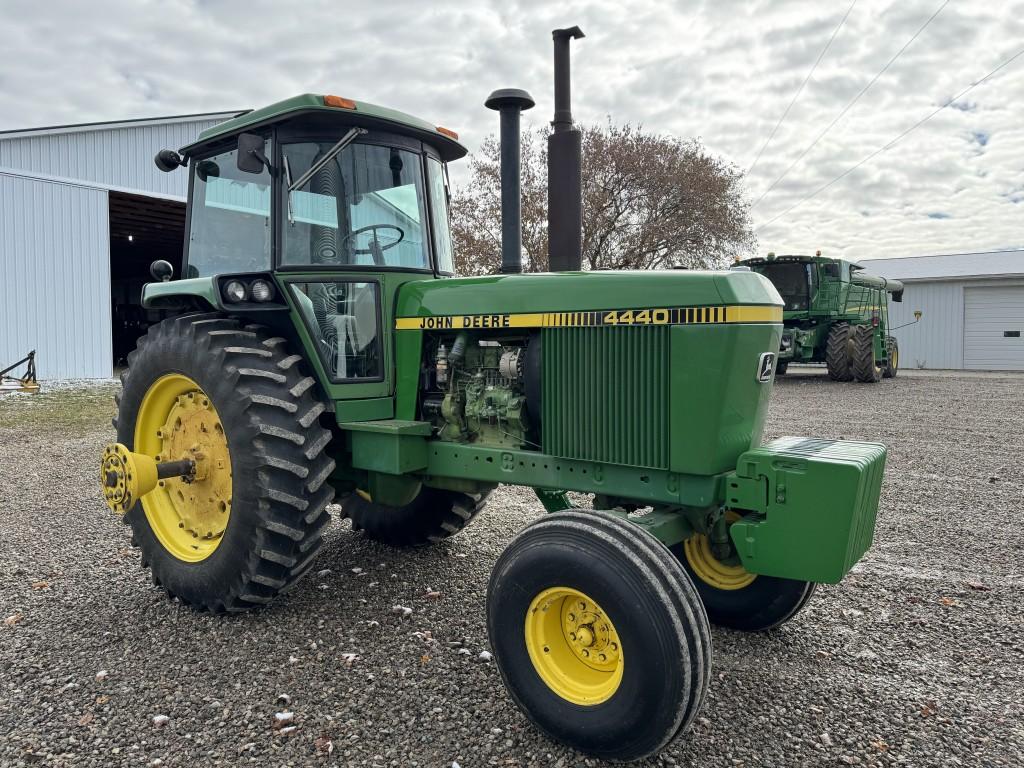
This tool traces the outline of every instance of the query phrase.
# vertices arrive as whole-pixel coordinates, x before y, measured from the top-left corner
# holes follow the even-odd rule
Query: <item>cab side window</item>
[[[333,381],[378,380],[383,377],[383,367],[379,312],[379,285],[375,282],[335,281],[292,283],[297,305],[312,338],[325,369]]]

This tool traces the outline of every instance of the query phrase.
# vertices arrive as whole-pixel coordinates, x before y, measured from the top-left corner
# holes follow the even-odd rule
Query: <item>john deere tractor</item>
[[[901,303],[904,288],[901,282],[867,274],[861,264],[822,256],[819,250],[815,256],[769,254],[766,258],[748,259],[739,263],[770,279],[784,300],[784,325],[776,371],[778,375],[785,374],[789,363],[825,363],[832,380],[874,383],[897,376],[899,353],[896,339],[889,335],[888,298]]]
[[[474,522],[498,484],[532,487],[547,513],[514,538],[493,567],[487,594],[487,626],[498,669],[513,701],[547,735],[594,755],[625,760],[649,755],[686,730],[701,708],[711,676],[711,622],[737,630],[762,631],[794,618],[820,583],[838,583],[871,545],[886,453],[883,445],[796,437],[761,442],[783,328],[783,299],[765,276],[745,271],[580,271],[580,141],[568,107],[568,45],[580,31],[556,30],[556,113],[552,139],[551,274],[520,273],[519,115],[534,102],[523,90],[496,90],[486,104],[502,113],[503,266],[500,275],[454,278],[445,165],[467,154],[454,132],[390,109],[333,95],[306,94],[224,121],[179,151],[162,150],[156,163],[189,173],[188,228],[182,280],[158,261],[143,303],[174,315],[149,329],[131,354],[118,400],[117,443],[105,449],[100,477],[105,499],[126,521],[155,582],[189,606],[214,613],[245,611],[270,603],[314,568],[334,498],[362,536],[399,547],[437,544]],[[592,494],[593,508],[574,507],[565,491]]]

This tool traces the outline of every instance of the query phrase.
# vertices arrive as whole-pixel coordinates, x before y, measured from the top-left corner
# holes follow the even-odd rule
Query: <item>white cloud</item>
[[[642,122],[650,130],[702,138],[710,149],[747,168],[849,5],[811,0],[717,0],[713,2],[478,2],[304,2],[209,0],[158,2],[0,0],[6,42],[0,53],[0,129],[254,107],[305,91],[331,92],[393,106],[458,130],[472,149],[496,128],[496,116],[481,105],[491,89],[509,86],[530,89],[538,106],[524,117],[527,125],[541,125],[551,118],[551,28],[578,23],[588,36],[574,45],[574,110],[578,121]],[[858,258],[1024,246],[1024,133],[1019,94],[1024,93],[1024,56],[962,100],[967,110],[946,109],[900,143],[759,232],[762,250],[828,253]],[[984,4],[953,1],[858,103],[753,211],[758,227],[789,208],[909,127],[1024,45],[1024,0]],[[747,182],[753,202],[940,5],[942,0],[860,0]]]

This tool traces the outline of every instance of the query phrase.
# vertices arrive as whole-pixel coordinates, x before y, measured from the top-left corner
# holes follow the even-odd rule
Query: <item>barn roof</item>
[[[861,263],[873,274],[904,280],[938,280],[984,278],[1002,276],[1024,277],[1024,250],[1001,251],[949,254],[898,258],[862,259]]]

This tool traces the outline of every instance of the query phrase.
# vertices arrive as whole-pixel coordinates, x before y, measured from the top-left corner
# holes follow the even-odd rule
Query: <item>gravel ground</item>
[[[512,534],[542,512],[528,491],[501,488],[480,520],[456,539],[427,551],[397,552],[368,542],[342,522],[334,525],[315,574],[266,611],[228,618],[194,614],[152,587],[124,528],[100,503],[95,480],[98,450],[109,438],[109,385],[0,401],[0,766],[298,765],[377,766],[592,766],[600,764],[542,738],[509,702],[493,663],[478,658],[487,648],[483,603],[489,569]],[[825,765],[1024,766],[1024,613],[1021,609],[1024,466],[1018,459],[1024,424],[1020,403],[1024,377],[913,376],[871,386],[834,384],[816,375],[789,375],[776,385],[768,432],[884,441],[891,450],[875,547],[842,585],[822,588],[798,618],[772,633],[753,636],[714,630],[715,664],[710,696],[694,729],[648,765],[739,766]],[[294,730],[274,726],[275,712],[292,711]],[[414,609],[408,618],[392,613],[396,604]]]

